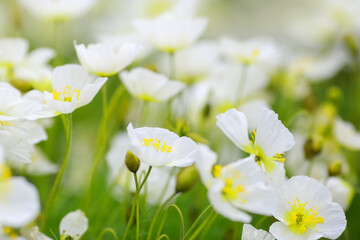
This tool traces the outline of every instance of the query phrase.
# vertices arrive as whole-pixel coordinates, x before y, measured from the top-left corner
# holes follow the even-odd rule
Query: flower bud
[[[140,164],[140,162],[138,158],[129,150],[126,155],[125,158],[125,163],[130,172],[136,173],[138,171]]]
[[[318,155],[321,151],[321,148],[318,143],[317,145],[316,142],[311,139],[309,139],[305,142],[304,147],[304,151],[306,159],[311,160],[312,160],[314,156]]]
[[[199,175],[195,166],[193,165],[182,169],[178,174],[176,180],[176,191],[177,193],[182,192],[186,192],[192,189],[196,184],[199,179]]]
[[[334,160],[336,161],[331,162],[328,168],[329,175],[332,176],[337,176],[341,174],[342,164],[340,160]]]

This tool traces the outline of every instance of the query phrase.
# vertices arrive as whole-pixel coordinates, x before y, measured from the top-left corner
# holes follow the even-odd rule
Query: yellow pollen
[[[0,121],[0,125],[5,126],[12,126],[15,125],[9,122],[4,121]]]
[[[58,101],[67,102],[72,102],[74,94],[76,95],[76,100],[79,101],[80,94],[80,90],[74,89],[71,88],[73,87],[66,86],[66,87],[63,92],[58,92],[55,88],[52,92],[53,96],[53,100],[54,99]]]
[[[10,237],[11,240],[15,239],[14,240],[18,238],[18,236],[13,228],[5,226],[3,228],[3,232]]]
[[[259,52],[260,52],[258,48],[255,48],[252,53],[252,57],[255,58],[257,58],[259,56]]]
[[[212,171],[213,172],[211,172],[214,178],[216,178],[220,176],[221,176],[222,166],[218,164],[214,165],[213,164]]]
[[[167,146],[165,142],[165,141],[157,139],[149,138],[148,139],[144,138],[139,142],[144,146],[149,147],[151,147],[157,150],[157,151],[171,153],[172,151],[172,146]]]
[[[237,199],[238,194],[245,191],[244,186],[245,185],[236,185],[234,186],[232,179],[228,178],[226,179],[225,180],[225,185],[222,191],[222,192],[224,195],[232,200]]]
[[[287,214],[286,212],[285,219],[286,221],[289,225],[290,230],[296,233],[297,234],[301,234],[305,233],[308,228],[313,228],[316,224],[320,223],[324,223],[324,221],[322,217],[318,215],[317,210],[319,209],[314,209],[314,207],[310,208],[306,208],[306,206],[308,202],[304,203],[301,203],[297,196],[295,201],[294,199],[293,206],[292,204],[291,209]],[[287,203],[290,204],[290,202]]]
[[[0,163],[0,181],[3,180],[5,180],[11,177],[12,176],[11,171],[9,167],[7,165],[3,164]]]
[[[251,129],[253,130],[250,130],[250,140],[252,144],[256,144],[255,143],[256,132],[255,129]]]

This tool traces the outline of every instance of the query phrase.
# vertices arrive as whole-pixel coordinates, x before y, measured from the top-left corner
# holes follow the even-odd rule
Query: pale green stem
[[[167,234],[163,234],[156,240],[160,240],[164,238],[168,240],[170,240],[170,239]]]
[[[45,226],[48,219],[48,215],[51,208],[57,192],[63,176],[65,170],[68,163],[70,150],[72,133],[72,117],[71,113],[69,114],[63,115],[61,116],[63,120],[65,133],[66,133],[66,147],[64,159],[63,161],[60,169],[53,185],[45,207],[42,225],[43,231]]]
[[[244,91],[245,85],[246,87],[246,83],[248,72],[248,65],[242,65],[240,81],[236,83],[235,94],[234,98],[234,102],[236,103],[238,99],[241,100],[242,100],[244,96],[243,96],[245,92]],[[238,97],[238,93],[240,96],[240,98],[239,99]]]
[[[152,167],[153,166],[150,166],[145,176],[140,185],[137,189],[132,207],[131,214],[126,228],[125,231],[123,238],[123,240],[125,240],[127,236],[129,230],[133,220],[133,218],[135,214],[135,208],[136,204],[138,201],[139,196],[140,192],[146,181],[151,171]]]
[[[213,223],[216,219],[218,215],[218,214],[215,213],[211,219],[209,221],[205,227],[203,231],[201,231],[201,236],[200,240],[203,240],[206,235],[206,234],[212,225]],[[194,239],[196,238],[191,238]]]
[[[133,173],[136,187],[136,191],[137,195],[136,200],[136,240],[140,239],[139,238],[140,225],[139,220],[140,215],[139,210],[139,193],[140,193],[139,189],[139,185],[136,173]]]
[[[186,233],[185,238],[188,236],[198,223],[201,219],[203,215],[204,215],[212,208],[211,204],[205,208],[197,218],[194,222],[190,228]]]
[[[167,218],[168,212],[170,208],[174,208],[177,212],[179,216],[180,220],[180,225],[181,223],[180,230],[180,240],[184,240],[184,221],[182,213],[178,206],[174,205],[176,204],[171,204],[166,210],[162,220],[159,228],[155,239],[158,239],[164,226],[165,222]]]
[[[257,223],[255,226],[255,228],[259,228],[263,222],[267,219],[267,216],[263,216]]]
[[[176,193],[174,193],[159,207],[158,207],[156,212],[152,220],[150,227],[148,231],[147,240],[151,240],[153,230],[158,218],[160,214],[166,206],[176,195]]]
[[[196,239],[196,238],[208,224],[214,220],[211,220],[217,216],[218,215],[214,212],[212,212],[203,222],[196,230],[194,233],[190,238],[190,240]]]
[[[148,112],[149,102],[145,101],[143,101],[142,104],[141,112],[140,123],[139,122],[140,127],[145,126],[145,125],[147,121]]]
[[[101,240],[106,233],[110,233],[114,238],[116,240],[118,240],[118,237],[115,231],[113,230],[115,229],[109,228],[105,228],[100,234],[98,238],[98,240]]]

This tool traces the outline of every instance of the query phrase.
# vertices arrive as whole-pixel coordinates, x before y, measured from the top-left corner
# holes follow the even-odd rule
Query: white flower
[[[187,137],[180,137],[174,133],[166,129],[145,127],[134,129],[131,123],[127,127],[129,138],[131,142],[131,150],[141,161],[154,167],[167,166],[185,167],[191,165],[195,160],[198,155],[198,146],[194,141]]]
[[[238,61],[244,64],[260,64],[264,67],[268,69],[272,69],[280,65],[281,59],[279,48],[269,39],[260,39],[262,38],[255,39],[251,39],[244,41],[238,41],[228,38],[222,38],[221,41],[221,45],[224,52],[226,56],[233,60]]]
[[[52,81],[53,89],[52,93],[44,91],[44,97],[47,105],[59,114],[61,113],[66,114],[73,112],[77,108],[81,107],[91,102],[104,83],[106,82],[107,78],[97,78],[89,73],[87,70],[79,65],[71,64],[55,68],[53,72]]]
[[[25,58],[22,62],[16,65],[14,71],[14,78],[17,79],[23,80],[29,83],[36,89],[43,90],[47,90],[51,89],[51,78],[52,68],[48,63],[55,55],[55,51],[50,48],[38,48],[33,51],[27,56]]]
[[[12,162],[17,163],[30,163],[31,161],[31,157],[33,149],[31,144],[21,135],[15,134],[14,132],[10,132],[5,130],[0,130],[0,146],[2,149],[2,154],[5,159]]]
[[[212,184],[215,179],[213,175],[212,174],[213,167],[215,164],[217,160],[217,154],[213,151],[206,145],[202,144],[199,144],[199,158],[195,161],[195,165],[197,169],[200,176],[201,180],[205,186],[205,187],[209,188]]]
[[[76,210],[76,211],[68,213],[61,221],[60,224],[60,229],[61,239],[66,239],[68,238],[76,240],[80,239],[83,234],[87,231],[88,227],[88,220],[84,213],[80,210]]]
[[[255,155],[255,160],[264,167],[267,172],[270,172],[276,168],[276,161],[282,162],[286,161],[282,154],[291,149],[295,143],[294,137],[278,118],[278,115],[274,112],[264,107],[262,117],[258,124],[257,129],[251,131],[251,136],[249,139],[249,131],[246,115],[234,109],[231,109],[224,113],[217,115],[217,125],[234,144],[245,152]]]
[[[13,120],[25,119],[30,120],[34,120],[38,118],[37,115],[41,108],[39,104],[35,102],[29,101],[22,97],[21,93],[16,89],[9,84],[8,83],[0,82],[0,121],[7,122]]]
[[[339,204],[332,202],[332,197],[330,192],[326,187],[316,180],[306,176],[296,176],[287,181],[280,190],[280,199],[273,213],[274,217],[281,221],[273,223],[270,228],[270,233],[278,240],[313,240],[325,237],[323,238],[335,239],[339,237],[345,229],[346,225],[346,220],[344,212]]]
[[[39,228],[36,226],[31,229],[29,234],[31,238],[30,240],[52,240],[52,239],[48,237],[39,231]]]
[[[156,18],[149,20],[139,19],[134,22],[137,29],[139,31],[150,39],[157,48],[162,51],[169,52],[173,52],[184,49],[193,43],[198,39],[205,29],[207,25],[207,20],[204,18],[196,18],[192,19],[188,17],[181,17],[177,14],[166,13]]]
[[[128,170],[125,164],[125,157],[128,150],[130,149],[131,145],[129,138],[126,133],[119,133],[113,138],[110,149],[106,157],[107,162],[110,170],[110,174],[109,178],[110,182],[116,181],[118,188],[114,190],[114,194],[120,201],[123,200],[125,194],[128,194],[125,189],[135,193],[136,187],[134,180],[133,173]],[[148,177],[143,189],[141,190],[140,194],[146,194],[146,201],[151,204],[154,204],[165,200],[175,193],[176,180],[174,175],[173,177],[170,172],[170,168],[162,167],[164,168],[153,168],[151,173]],[[137,172],[136,171],[137,176],[140,180],[144,177],[149,167],[150,166],[142,162]],[[162,197],[161,195],[165,187],[166,189]]]
[[[349,122],[345,122],[339,118],[335,120],[334,130],[334,134],[338,142],[344,146],[354,150],[360,150],[360,133],[356,132],[356,131],[355,127]]]
[[[31,222],[35,219],[40,211],[40,202],[38,192],[36,188],[22,177],[11,177],[11,173],[9,168],[1,160],[0,162],[0,226],[3,225],[16,228],[22,227]]]
[[[153,72],[144,68],[136,68],[129,72],[125,71],[120,74],[120,78],[130,93],[137,98],[146,101],[159,102],[166,101],[170,98],[174,96],[178,93],[183,89],[185,85],[179,81],[170,80],[164,75]]]
[[[20,38],[2,38],[4,39],[0,39],[0,63],[3,64],[7,64],[12,65],[17,64],[23,61],[27,53],[29,47],[28,44],[27,40]]]
[[[74,43],[78,58],[82,65],[92,73],[101,76],[109,76],[113,75],[117,73],[132,63],[140,52],[142,46],[138,44],[126,43],[119,46],[111,45],[113,44],[103,43],[89,44],[87,47],[83,44],[76,45],[76,40]]]
[[[67,21],[81,16],[88,12],[93,6],[96,2],[96,0],[18,0],[21,5],[28,11],[36,17],[47,20],[54,21]]]
[[[259,167],[255,162],[253,157],[248,157],[222,167],[218,165],[213,166],[212,172],[211,172],[215,179],[208,190],[208,197],[213,207],[217,212],[233,221],[238,221],[248,223],[251,221],[252,217],[244,211],[265,215],[271,215],[276,199],[275,191],[270,187],[266,185],[263,173]]]
[[[326,186],[330,191],[331,192],[333,197],[333,201],[339,203],[342,207],[345,210],[343,211],[347,210],[351,203],[355,193],[354,188],[351,184],[344,180],[338,177],[330,177],[327,181]]]
[[[249,224],[244,224],[242,232],[242,235],[241,240],[275,240],[275,239],[272,235],[265,231],[260,229],[258,230],[251,225]]]

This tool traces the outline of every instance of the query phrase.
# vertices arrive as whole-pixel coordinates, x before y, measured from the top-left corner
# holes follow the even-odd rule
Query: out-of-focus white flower
[[[5,122],[13,120],[25,119],[29,120],[33,120],[37,119],[37,114],[40,110],[40,105],[34,102],[28,101],[22,97],[21,93],[16,89],[9,84],[8,83],[0,82],[0,121]]]
[[[330,192],[326,187],[316,180],[306,176],[296,176],[287,181],[280,190],[280,198],[277,207],[274,209],[273,216],[281,221],[273,223],[270,228],[270,232],[277,240],[286,240],[290,239],[295,240],[303,240],[318,239],[322,237],[331,239],[335,239],[339,237],[345,229],[346,225],[346,220],[344,212],[340,205],[337,203],[332,202],[332,197]]]
[[[262,171],[255,162],[253,157],[249,157],[229,164],[223,167],[220,165],[215,165],[210,173],[214,176],[214,180],[208,190],[208,197],[214,209],[222,215],[234,221],[238,221],[248,223],[251,221],[252,217],[244,211],[265,215],[271,215],[277,196],[272,188],[266,185]]]
[[[124,44],[128,44],[131,43],[135,45],[142,46],[138,55],[136,56],[135,61],[143,59],[149,55],[153,49],[153,47],[151,43],[142,35],[137,32],[128,32],[130,33],[120,34],[102,34],[97,37],[98,41],[104,44],[109,46],[113,46],[114,49],[120,49]]]
[[[354,187],[346,181],[338,177],[330,177],[327,182],[326,186],[330,191],[333,197],[333,201],[339,203],[345,211],[347,210],[351,203],[354,196],[355,190],[354,192]]]
[[[139,19],[135,20],[135,28],[143,34],[148,37],[159,50],[167,52],[175,52],[184,49],[195,42],[200,36],[204,31],[207,25],[207,19],[203,18],[192,18],[180,16],[177,14],[166,13],[156,18],[149,20],[143,19]]]
[[[258,230],[251,225],[249,224],[244,224],[242,232],[242,235],[241,240],[275,240],[275,238],[269,233],[261,229]]]
[[[326,80],[334,76],[338,72],[339,72],[344,65],[348,61],[348,57],[344,49],[338,47],[333,49],[330,53],[324,56],[314,55],[298,56],[291,60],[290,61],[289,71],[293,72],[295,74],[302,76],[311,81],[317,82]]]
[[[27,40],[20,38],[2,38],[4,39],[0,39],[0,66],[5,64],[14,65],[12,64],[17,64],[23,61],[27,53],[29,46]]]
[[[78,45],[75,41],[74,43],[78,58],[82,65],[92,73],[104,77],[113,75],[117,73],[126,67],[133,62],[139,53],[142,47],[141,45],[129,43],[125,43],[120,46],[116,46],[111,44],[102,43],[90,44],[86,47],[83,43]]]
[[[254,154],[256,162],[263,166],[268,173],[275,169],[276,165],[275,161],[282,162],[286,161],[282,154],[291,149],[295,143],[294,137],[278,118],[278,115],[274,112],[266,108],[263,108],[263,112],[261,120],[259,122],[256,130],[251,130],[251,135],[249,139],[249,132],[247,119],[244,113],[240,112],[235,109],[231,109],[224,113],[217,116],[217,125],[232,142],[238,147],[247,153]]]
[[[174,133],[166,129],[145,127],[134,129],[131,123],[130,123],[127,128],[128,133],[131,144],[131,150],[140,160],[140,161],[155,167],[168,166],[184,167],[189,166],[194,162],[198,155],[198,146],[194,141],[187,137],[180,137]]]
[[[212,174],[213,167],[217,161],[217,154],[213,151],[206,145],[202,144],[199,144],[199,158],[195,160],[195,165],[197,169],[200,176],[201,180],[206,187],[209,188],[212,184],[215,179],[213,175]]]
[[[261,99],[253,99],[255,100],[250,100],[245,102],[240,105],[238,109],[239,111],[244,113],[247,119],[248,127],[248,129],[255,129],[258,125],[261,119],[263,112],[257,110],[265,107],[270,109],[270,107],[267,103],[267,102]]]
[[[7,226],[17,228],[24,226],[34,220],[40,211],[40,202],[38,192],[36,188],[22,177],[12,177],[11,172],[8,166],[4,164],[4,159],[0,159],[0,226]]]
[[[40,176],[53,174],[57,172],[59,167],[55,164],[49,161],[44,154],[39,148],[35,147],[33,151],[32,150],[31,161],[30,163],[14,162],[15,161],[9,162],[9,165],[14,169],[16,169],[20,171],[23,171],[30,175],[35,176]]]
[[[176,78],[186,83],[192,83],[206,79],[206,78],[216,66],[219,62],[219,49],[217,45],[213,43],[209,42],[201,42],[187,49],[182,51],[176,52],[175,59],[175,70]]]
[[[5,159],[12,162],[19,163],[30,163],[31,161],[31,157],[33,149],[31,144],[21,135],[15,134],[14,132],[10,132],[5,130],[0,130],[0,145],[2,148],[2,154],[4,158]]]
[[[34,121],[20,120],[16,120],[12,121],[4,122],[6,121],[0,121],[0,130],[4,130],[7,131],[12,132],[16,135],[23,135],[23,136],[28,142],[32,144],[36,144],[42,141],[47,140],[47,135],[45,130],[43,126],[38,123]]]
[[[59,22],[66,21],[79,17],[87,13],[93,6],[97,1],[95,0],[18,0],[19,3],[29,12],[36,17],[46,20]]]
[[[61,221],[60,224],[60,229],[61,239],[66,239],[68,238],[76,240],[80,239],[85,232],[87,231],[88,227],[88,220],[84,213],[80,210],[76,210],[76,211],[68,213]]]
[[[359,150],[360,148],[360,133],[356,132],[356,130],[352,123],[343,121],[342,119],[338,118],[335,121],[334,130],[334,134],[338,142],[342,145],[351,149],[355,150]]]
[[[104,83],[106,82],[107,78],[97,78],[89,73],[86,69],[79,65],[70,64],[55,68],[53,72],[52,79],[52,83],[53,89],[52,93],[44,91],[44,98],[47,106],[48,106],[56,112],[53,114],[67,114],[73,112],[77,108],[81,107],[91,102]]]
[[[14,71],[14,78],[16,79],[23,80],[31,84],[35,89],[42,90],[47,90],[51,89],[51,76],[52,68],[48,63],[55,55],[55,51],[50,48],[38,48],[30,53],[23,61],[15,66]]]
[[[52,239],[48,237],[39,231],[39,228],[36,226],[31,229],[29,234],[31,239],[29,240],[52,240]]]
[[[186,86],[182,83],[174,80],[170,80],[164,75],[153,72],[144,68],[136,68],[129,72],[125,71],[120,74],[120,78],[126,87],[129,92],[135,97],[145,101],[158,102],[166,101],[170,98],[174,96],[182,90]]]
[[[279,66],[281,62],[281,57],[280,50],[271,40],[258,38],[259,39],[251,39],[244,41],[238,41],[228,38],[223,38],[220,43],[222,48],[225,55],[231,59],[247,65],[252,64],[259,64],[268,69],[273,69]]]

